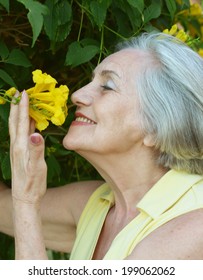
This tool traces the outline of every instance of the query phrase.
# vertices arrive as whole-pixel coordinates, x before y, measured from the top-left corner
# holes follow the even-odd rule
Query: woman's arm
[[[77,223],[88,199],[95,189],[103,183],[102,181],[85,181],[83,182],[77,182],[68,184],[64,186],[47,189],[46,193],[41,202],[40,212],[42,223],[42,228],[43,236],[46,248],[57,251],[64,252],[70,252],[74,243]],[[2,183],[0,183],[0,231],[11,236],[14,236],[14,232],[12,210],[12,202],[11,189],[6,186]]]
[[[44,142],[43,137],[39,134],[34,132],[34,127],[31,123],[29,117],[29,102],[27,94],[24,91],[19,105],[11,105],[11,110],[9,119],[10,143],[11,166],[12,172],[12,188],[13,210],[14,231],[16,250],[15,249],[17,259],[47,259],[41,226],[40,205],[46,190],[46,177],[47,169],[44,157]]]

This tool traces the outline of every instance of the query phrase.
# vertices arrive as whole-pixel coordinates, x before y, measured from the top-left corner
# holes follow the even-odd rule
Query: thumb
[[[34,133],[30,135],[29,147],[30,153],[30,159],[36,161],[34,160],[44,159],[44,140],[42,136],[38,133]]]

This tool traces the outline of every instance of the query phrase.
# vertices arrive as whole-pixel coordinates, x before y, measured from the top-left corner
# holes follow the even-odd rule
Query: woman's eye
[[[114,90],[115,88],[115,84],[110,80],[108,81],[103,85],[101,87],[105,90]]]
[[[101,87],[105,90],[114,90],[112,88],[106,85],[102,85]]]

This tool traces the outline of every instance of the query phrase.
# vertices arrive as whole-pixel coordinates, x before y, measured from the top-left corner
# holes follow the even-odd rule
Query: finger
[[[9,118],[9,128],[10,140],[12,144],[15,141],[17,128],[18,124],[18,112],[19,106],[12,103],[11,104]],[[20,96],[19,91],[17,91],[14,97],[16,98]]]
[[[26,139],[26,137],[24,137],[29,135],[30,127],[29,109],[29,99],[27,94],[25,90],[24,92],[23,90],[21,100],[19,104],[18,117],[17,136],[20,138],[17,140],[22,140],[22,144]]]
[[[29,133],[30,135],[34,133],[35,131],[35,120],[31,118],[30,119],[30,132]]]
[[[38,133],[34,133],[32,134],[31,134],[29,138],[30,138],[29,145],[30,157],[30,161],[31,165],[34,165],[33,168],[38,166],[39,166],[40,160],[44,160],[44,140],[42,136]],[[36,166],[35,165],[36,163]]]

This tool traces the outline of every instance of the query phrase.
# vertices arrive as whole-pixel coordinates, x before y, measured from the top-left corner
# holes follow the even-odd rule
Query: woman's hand
[[[12,175],[12,193],[13,199],[21,201],[27,203],[38,203],[41,199],[45,193],[46,189],[46,183],[47,169],[46,164],[44,158],[44,142],[43,137],[39,134],[34,132],[35,127],[33,121],[29,117],[29,103],[28,96],[24,90],[19,106],[12,104],[10,114],[9,120],[10,142],[10,152]]]
[[[12,104],[9,118],[10,144],[10,152],[12,175],[12,186],[13,208],[14,233],[15,239],[15,249],[16,259],[47,259],[41,223],[40,202],[46,191],[46,173],[47,169],[44,157],[44,142],[43,137],[39,134],[34,132],[35,127],[29,116],[29,100],[26,92],[23,92],[19,105]]]

